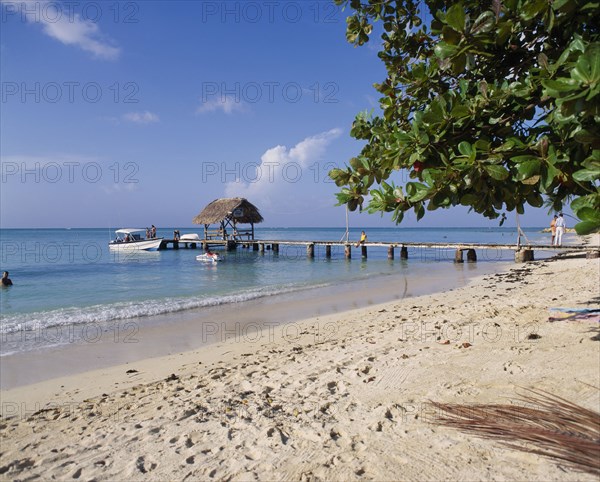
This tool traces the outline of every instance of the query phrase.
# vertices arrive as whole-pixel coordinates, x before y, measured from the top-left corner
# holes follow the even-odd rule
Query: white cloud
[[[113,184],[101,185],[100,187],[104,193],[108,195],[129,193],[134,192],[138,190],[138,183],[123,183],[119,184],[115,183]]]
[[[131,112],[123,115],[123,120],[131,122],[141,124],[147,124],[152,123],[159,122],[159,117],[158,115],[148,111],[142,112]]]
[[[222,110],[226,114],[231,114],[236,111],[244,111],[245,107],[243,103],[235,100],[229,97],[221,97],[220,99],[216,99],[204,102],[196,109],[196,113],[200,114]]]
[[[264,152],[260,161],[251,172],[244,166],[240,167],[241,178],[225,184],[225,193],[226,197],[245,197],[263,209],[279,213],[297,213],[306,205],[310,205],[310,209],[314,209],[316,200],[321,197],[319,191],[315,194],[307,192],[308,183],[315,183],[315,174],[325,176],[324,169],[331,163],[324,158],[328,147],[343,131],[337,127],[328,131],[306,138],[290,148],[280,145],[271,148]]]
[[[45,34],[66,45],[72,45],[91,53],[97,58],[113,60],[119,57],[121,49],[112,45],[104,39],[97,24],[88,19],[84,19],[77,13],[59,2],[51,2],[47,0],[30,0],[15,2],[1,0],[4,4],[18,7],[20,16],[29,22],[41,26]]]

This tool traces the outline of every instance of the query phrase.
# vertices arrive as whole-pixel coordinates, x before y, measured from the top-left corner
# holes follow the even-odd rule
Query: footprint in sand
[[[503,365],[503,369],[511,374],[514,374],[514,370],[515,371],[522,373],[524,372],[524,369],[519,365],[509,361]]]
[[[140,456],[136,461],[135,465],[138,470],[142,473],[144,474],[155,469],[158,465],[155,463],[150,461],[146,461],[145,457],[144,456]]]

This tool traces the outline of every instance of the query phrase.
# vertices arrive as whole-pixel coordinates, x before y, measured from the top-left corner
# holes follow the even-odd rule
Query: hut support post
[[[263,243],[259,243],[259,251],[260,253],[264,253],[265,249],[265,244]]]
[[[394,246],[390,245],[388,248],[388,256],[387,254],[388,259],[393,260],[394,258]]]
[[[307,252],[307,257],[311,259],[315,258],[314,257],[314,243],[309,243],[306,248]]]
[[[331,258],[331,245],[326,245],[325,251],[326,258]]]
[[[350,244],[346,244],[344,249],[345,251],[345,258],[347,259],[351,259],[351,246]]]
[[[400,258],[403,259],[408,259],[408,250],[406,246],[402,246],[404,247],[401,247]]]
[[[273,252],[275,253],[279,253],[279,244],[277,243],[273,243],[272,248]]]
[[[367,258],[367,246],[362,245],[361,248],[361,254],[362,258]]]

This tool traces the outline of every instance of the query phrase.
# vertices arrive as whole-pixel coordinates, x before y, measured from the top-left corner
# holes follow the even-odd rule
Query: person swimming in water
[[[8,271],[4,271],[2,275],[2,277],[1,282],[2,286],[11,286],[13,285],[12,280],[7,276],[9,276],[9,272]]]

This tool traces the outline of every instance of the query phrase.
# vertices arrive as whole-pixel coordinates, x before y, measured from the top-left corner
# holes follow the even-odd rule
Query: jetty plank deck
[[[509,250],[524,249],[547,250],[589,250],[595,248],[583,245],[564,245],[560,246],[529,244],[496,244],[474,243],[440,243],[384,241],[372,241],[363,243],[358,246],[396,248],[408,247],[419,248],[446,249],[460,249],[464,250],[473,249],[504,249]],[[252,240],[238,242],[238,244],[248,244],[261,243],[267,245],[277,244],[282,245],[293,245],[306,246],[310,245],[337,246],[344,246],[348,245],[356,247],[356,242],[317,240],[271,240],[256,239]],[[211,244],[226,244],[227,241],[210,240]]]
[[[331,246],[337,246],[344,247],[345,258],[351,259],[352,247],[360,248],[362,257],[367,258],[367,247],[377,247],[388,248],[388,259],[394,259],[394,248],[400,248],[400,259],[408,259],[408,248],[447,250],[455,250],[454,262],[463,263],[463,251],[467,251],[467,260],[474,263],[477,259],[476,250],[511,250],[515,252],[515,261],[519,262],[532,261],[534,257],[534,250],[563,252],[568,251],[577,251],[586,252],[589,258],[600,257],[600,247],[581,245],[570,245],[554,246],[546,244],[470,243],[433,242],[368,241],[358,245],[355,241],[311,240],[252,239],[244,240],[202,239],[194,242],[171,239],[164,239],[161,245],[161,249],[166,249],[170,244],[175,249],[179,249],[182,244],[186,248],[193,248],[224,247],[229,250],[234,250],[240,245],[248,247],[252,246],[252,250],[263,252],[270,247],[275,252],[279,252],[279,245],[290,246],[305,246],[308,258],[314,258],[315,246],[324,246],[327,258],[331,256]]]

